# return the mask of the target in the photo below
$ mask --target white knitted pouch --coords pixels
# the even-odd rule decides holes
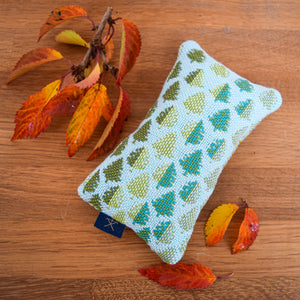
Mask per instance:
[[[252,83],[231,71],[211,57],[195,41],[186,41],[180,47],[177,60],[164,85],[158,99],[136,131],[127,137],[104,162],[93,171],[80,186],[78,190],[80,196],[94,207],[134,230],[166,263],[173,264],[181,259],[185,251],[199,213],[212,193],[222,170],[239,144],[255,127],[262,119],[279,108],[282,102],[281,96],[278,91]]]

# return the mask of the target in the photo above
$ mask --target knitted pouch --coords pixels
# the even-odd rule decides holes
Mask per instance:
[[[80,186],[78,190],[80,196],[91,205],[134,230],[166,263],[173,264],[181,259],[185,251],[199,213],[212,193],[222,170],[239,144],[255,127],[262,119],[279,108],[282,102],[281,96],[278,91],[252,83],[231,71],[211,57],[195,41],[186,41],[180,47],[177,60],[164,85],[157,101],[147,114],[137,130],[127,137],[104,162],[93,171]]]

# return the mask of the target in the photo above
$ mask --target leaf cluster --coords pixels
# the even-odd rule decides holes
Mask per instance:
[[[58,7],[53,10],[48,18],[41,28],[38,41],[51,29],[65,21],[79,17],[88,19],[92,24],[92,30],[96,32],[91,42],[87,42],[77,33],[71,30],[64,30],[55,37],[57,42],[75,45],[87,48],[87,52],[77,66],[55,49],[45,47],[32,50],[23,55],[17,63],[8,78],[8,83],[25,73],[43,64],[57,60],[64,60],[72,64],[70,69],[59,79],[49,84],[36,94],[31,95],[28,99],[16,113],[15,121],[16,125],[12,140],[27,138],[35,138],[48,127],[55,116],[62,115],[72,115],[65,137],[69,157],[73,156],[78,149],[88,141],[102,116],[107,123],[97,144],[88,158],[90,160],[113,149],[125,122],[130,112],[130,101],[129,96],[121,85],[122,80],[133,67],[140,52],[141,44],[140,34],[135,24],[121,17],[112,19],[112,8],[108,7],[98,27],[82,7],[72,5]],[[122,37],[119,63],[118,68],[111,64],[114,47],[113,38],[115,31],[115,26],[118,21],[122,22]],[[103,83],[104,77],[108,74],[112,75],[119,90],[119,97],[115,108],[110,100],[106,88]],[[106,35],[102,37],[104,30],[106,30]]]

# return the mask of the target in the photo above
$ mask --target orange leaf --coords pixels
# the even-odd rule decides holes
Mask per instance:
[[[127,20],[123,19],[122,18],[123,24],[122,41],[121,45],[119,71],[118,76],[115,84],[120,84],[121,81],[134,65],[137,57],[139,55],[141,46],[141,38],[138,29],[135,24]]]
[[[90,73],[86,78],[79,82],[74,85],[82,89],[88,88],[95,84],[98,81],[101,71],[100,67],[98,63],[96,63],[94,67]]]
[[[108,97],[105,86],[101,84],[97,83],[90,88],[85,95],[81,101],[77,109],[74,114],[70,123],[67,130],[66,137],[66,145],[70,145],[68,149],[68,153],[70,157],[73,156],[80,146],[82,146],[90,137],[94,131],[97,124],[102,116],[108,121],[111,117],[113,111],[113,107]]]
[[[14,134],[11,140],[21,139],[26,137],[35,138],[43,131],[48,127],[53,117],[45,117],[42,115],[42,111],[52,97],[58,92],[60,84],[60,80],[56,80],[45,87],[39,92],[30,96],[28,100],[24,103],[21,109],[17,111],[15,119],[16,124]]]
[[[195,264],[197,263],[190,264],[180,263],[180,262],[174,265],[163,264],[152,268],[144,269],[139,270],[140,273],[148,277],[152,280],[164,286],[172,286],[178,289],[188,289],[192,288],[201,289],[212,285],[216,279],[216,277],[211,270],[203,265]]]
[[[130,102],[128,94],[125,92],[121,86],[119,86],[120,92],[118,102],[112,116],[102,134],[97,144],[88,158],[89,161],[95,158],[99,155],[102,155],[107,152],[111,150],[115,145],[118,139],[120,133],[123,127],[124,122],[127,118],[130,112]]]
[[[57,94],[49,100],[49,101],[44,107],[42,112],[45,117],[61,115],[68,115],[74,113],[79,103],[83,96],[83,92],[80,88],[73,86],[68,86],[62,90]]]
[[[17,63],[8,78],[7,83],[11,82],[13,80],[23,74],[45,63],[56,60],[62,59],[63,57],[60,52],[59,52],[54,49],[49,48],[45,47],[46,48],[38,48],[30,51],[23,55]]]
[[[52,11],[50,15],[46,21],[42,26],[40,30],[40,34],[38,40],[39,41],[43,35],[47,33],[50,30],[59,24],[67,20],[77,17],[87,16],[87,13],[81,7],[73,5],[69,5],[67,6],[62,6],[57,8]]]
[[[259,223],[257,214],[255,213],[253,209],[247,208],[245,210],[245,216],[243,221],[240,227],[237,241],[235,242],[232,248],[232,254],[238,253],[248,249],[253,243],[258,233],[259,227]]]
[[[206,242],[206,246],[211,246],[216,244],[220,242],[223,237],[226,230],[233,216],[238,209],[239,207],[235,204],[227,203],[229,204],[224,204],[214,209],[209,218],[206,224],[205,229]]]
[[[112,57],[113,57],[113,53],[114,47],[113,39],[110,39],[108,43],[105,46],[105,55],[108,61],[111,61]],[[105,37],[104,39],[103,37],[102,44],[105,44],[107,37]]]

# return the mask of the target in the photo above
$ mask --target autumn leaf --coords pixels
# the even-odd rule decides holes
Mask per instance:
[[[206,224],[205,229],[206,242],[206,246],[211,246],[216,244],[220,242],[223,237],[226,230],[233,216],[238,209],[239,207],[235,204],[228,203],[217,207],[211,214]]]
[[[96,126],[99,121],[102,115],[106,121],[110,120],[113,111],[113,107],[108,97],[105,86],[99,83],[97,83],[90,88],[85,95],[81,101],[77,109],[74,114],[70,123],[67,130],[66,137],[66,145],[69,145],[68,151],[69,157],[73,156],[80,146],[82,146],[90,137],[94,131]]]
[[[134,65],[137,57],[139,55],[141,46],[141,39],[140,34],[135,24],[128,20],[122,19],[123,25],[122,40],[121,45],[120,56],[119,71],[117,79],[115,84],[120,84],[121,81]]]
[[[56,80],[45,87],[39,92],[30,96],[28,100],[24,103],[20,110],[17,111],[15,119],[16,124],[14,134],[12,140],[20,139],[29,137],[31,138],[35,138],[43,131],[48,127],[53,117],[45,117],[41,114],[43,109],[54,95],[58,92],[60,84],[60,80]]]
[[[105,44],[105,51],[105,55],[107,60],[110,61],[111,61],[111,60],[113,56],[114,46],[114,45],[112,37],[107,43],[106,45],[106,41],[107,37],[104,37],[102,41],[102,45],[103,44]]]
[[[84,92],[79,87],[73,86],[68,86],[62,90],[48,101],[48,102],[44,107],[42,111],[42,115],[45,117],[54,116],[64,115],[68,115],[74,113],[83,96]]]
[[[98,81],[101,71],[100,67],[98,63],[96,63],[94,67],[90,73],[86,78],[79,82],[74,85],[82,89],[88,88],[95,84]]]
[[[20,59],[15,66],[8,79],[7,82],[8,83],[15,79],[21,75],[31,70],[32,70],[41,65],[51,61],[62,59],[63,57],[60,52],[59,52],[54,49],[49,48],[45,47],[46,48],[38,48],[30,51],[23,55]]]
[[[203,265],[194,263],[192,265],[179,262],[175,265],[163,264],[151,268],[138,270],[140,273],[148,277],[152,280],[164,286],[170,286],[174,287],[178,289],[190,289],[192,288],[201,289],[212,285],[217,278],[216,277],[211,270]]]
[[[67,20],[77,17],[87,16],[87,13],[81,7],[73,5],[69,5],[67,6],[62,6],[57,8],[52,11],[50,15],[46,21],[42,26],[40,29],[40,34],[38,40],[39,41],[43,35],[56,26]]]
[[[239,230],[239,234],[237,240],[234,244],[232,248],[232,254],[235,254],[243,251],[248,249],[253,243],[256,238],[257,235],[259,230],[259,224],[258,217],[254,210],[247,207],[246,209],[245,207],[245,215],[242,223]]]
[[[75,45],[77,45],[89,48],[89,43],[86,42],[79,34],[72,30],[65,30],[56,35],[55,39],[57,42]]]
[[[124,90],[120,85],[119,88],[120,92],[118,101],[115,109],[112,116],[104,130],[97,144],[88,158],[89,161],[95,158],[99,155],[102,155],[107,152],[111,150],[115,145],[118,139],[120,133],[123,127],[124,122],[127,118],[130,112],[130,102],[128,94]]]

